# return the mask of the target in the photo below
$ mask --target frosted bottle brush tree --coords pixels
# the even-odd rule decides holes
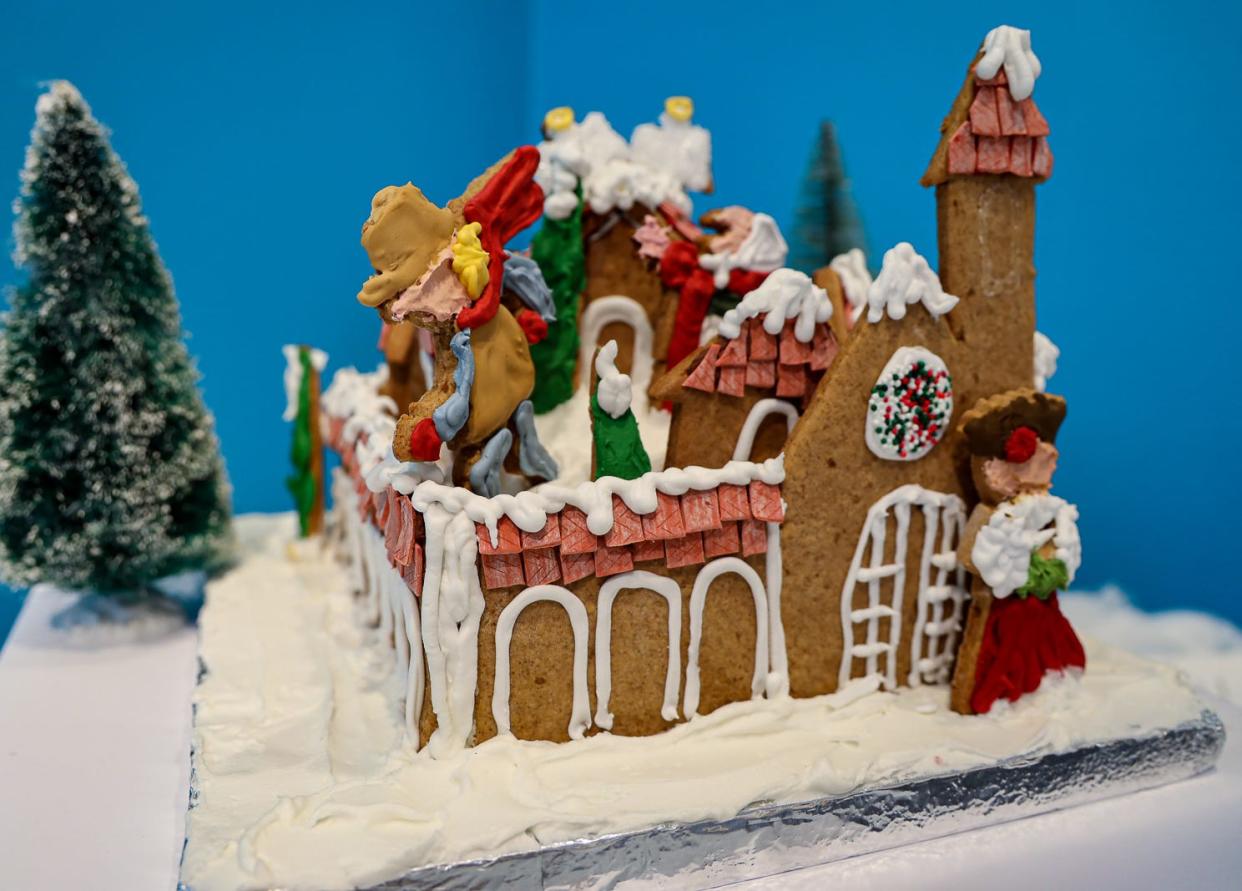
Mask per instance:
[[[74,86],[60,81],[39,99],[15,214],[16,259],[27,279],[12,292],[0,339],[0,574],[13,585],[41,582],[125,600],[145,592],[159,578],[187,570],[216,568],[226,559],[230,543],[229,490],[212,422],[197,389],[198,375],[183,341],[177,301],[142,212],[136,186]]]

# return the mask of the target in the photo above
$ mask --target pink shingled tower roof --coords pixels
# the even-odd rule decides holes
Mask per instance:
[[[948,144],[948,174],[953,175],[994,174],[1010,173],[1018,176],[1046,178],[1052,174],[1053,157],[1048,144],[1049,125],[1031,97],[1016,102],[1011,95],[1003,68],[991,79],[976,78],[976,92],[970,107],[968,119],[960,124],[954,132]]]

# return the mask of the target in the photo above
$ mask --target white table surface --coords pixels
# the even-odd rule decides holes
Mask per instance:
[[[189,776],[190,699],[196,675],[195,633],[188,628],[156,642],[86,651],[63,649],[48,630],[48,618],[64,604],[55,592],[40,589],[29,597],[0,658],[0,889],[140,891],[176,888]],[[1231,735],[1216,771],[1190,781],[1098,803],[735,886],[748,889],[877,888],[1231,888],[1242,887],[1242,708],[1221,699],[1213,700]],[[1219,677],[1236,671],[1239,652],[1230,652],[1218,663],[1200,653],[1188,662],[1208,686],[1220,687]],[[1145,621],[1145,634],[1161,626]]]

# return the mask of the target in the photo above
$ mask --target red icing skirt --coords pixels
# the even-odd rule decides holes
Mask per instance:
[[[1045,601],[1032,596],[1021,598],[1016,595],[994,600],[986,624],[977,664],[975,682],[970,704],[976,714],[986,713],[999,698],[1013,701],[1038,688],[1046,671],[1075,667],[1084,669],[1086,660],[1083,647],[1069,623],[1059,609],[1057,595],[1054,591]]]

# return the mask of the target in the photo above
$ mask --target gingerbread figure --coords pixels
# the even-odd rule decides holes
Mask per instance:
[[[408,322],[431,333],[434,357],[433,378],[421,396],[407,406],[396,426],[392,451],[401,461],[437,461],[444,443],[453,455],[453,481],[489,495],[498,483],[500,466],[507,464],[530,479],[554,478],[557,466],[536,439],[529,399],[535,379],[528,343],[546,333],[546,313],[526,307],[513,314],[500,300],[508,257],[504,244],[540,216],[544,194],[533,178],[539,159],[537,150],[528,146],[516,150],[471,183],[465,192],[441,209],[412,184],[387,187],[375,195],[370,216],[362,229],[362,243],[375,270],[358,295],[359,302],[378,309],[386,323]]]
[[[998,699],[1014,700],[1038,688],[1047,671],[1085,668],[1085,653],[1079,640],[1058,606],[1057,593],[1072,580],[1081,560],[1081,546],[1076,526],[1077,508],[1049,492],[1058,457],[1054,439],[1067,411],[1064,398],[1022,388],[980,400],[959,424],[969,450],[971,475],[980,500],[972,513],[959,547],[959,559],[974,576],[965,634],[953,678],[952,706],[958,713],[986,713]]]

